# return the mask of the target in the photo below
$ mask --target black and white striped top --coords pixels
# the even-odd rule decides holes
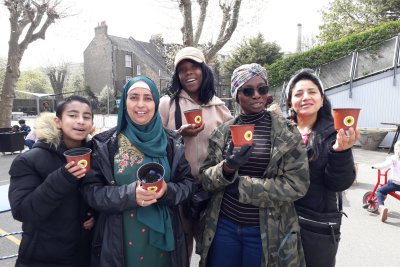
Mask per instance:
[[[247,115],[241,114],[237,124],[254,124],[255,128],[253,136],[253,143],[255,143],[255,147],[247,163],[238,170],[239,175],[244,176],[249,176],[262,179],[265,171],[270,160],[271,152],[271,130],[272,124],[270,115],[267,112],[263,111],[257,114]],[[238,200],[238,194],[232,192],[237,192],[234,187],[238,187],[238,181],[231,185],[226,189],[221,206],[221,215],[237,224],[244,226],[259,226],[259,208],[253,205],[240,203]],[[231,137],[229,137],[227,144],[229,144]]]

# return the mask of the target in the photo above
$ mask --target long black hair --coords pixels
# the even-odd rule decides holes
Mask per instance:
[[[207,104],[213,97],[216,94],[214,82],[214,76],[210,68],[204,63],[199,63],[193,60],[189,59],[184,59],[190,62],[197,67],[201,67],[202,75],[203,79],[199,89],[199,99],[203,104]],[[180,93],[183,88],[179,78],[178,69],[179,63],[175,70],[172,79],[167,89],[167,95],[169,95],[172,101],[179,96]]]
[[[288,119],[293,121],[297,123],[297,114],[292,107],[291,101],[293,89],[298,82],[304,80],[308,80],[314,83],[318,88],[320,92],[323,99],[322,107],[318,110],[317,115],[317,119],[314,125],[309,137],[309,141],[306,146],[309,153],[309,161],[313,161],[318,159],[320,153],[321,147],[323,140],[322,133],[317,131],[315,127],[320,121],[325,120],[333,122],[332,109],[331,103],[327,96],[324,94],[324,90],[323,85],[321,81],[314,73],[313,69],[301,69],[293,75],[288,84],[286,89],[287,97],[286,105],[288,110]]]

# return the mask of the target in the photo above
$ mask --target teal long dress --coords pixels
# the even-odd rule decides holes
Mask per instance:
[[[123,219],[124,245],[125,267],[136,267],[140,266],[151,267],[171,267],[170,252],[164,251],[149,244],[149,228],[145,225],[136,219],[138,209],[134,208],[123,212]],[[119,147],[114,159],[114,174],[118,185],[129,184],[135,181],[137,170],[142,164],[145,156],[133,145],[130,142],[123,134],[119,134],[118,139],[118,147]]]

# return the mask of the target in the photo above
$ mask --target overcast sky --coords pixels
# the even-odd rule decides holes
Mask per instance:
[[[164,38],[165,42],[174,42],[181,43],[181,34],[180,30],[182,19],[176,4],[171,0],[117,0],[109,1],[87,0],[67,0],[69,12],[76,15],[59,20],[47,30],[46,41],[40,40],[30,44],[24,55],[21,66],[23,69],[54,64],[61,62],[83,62],[83,52],[94,36],[94,29],[99,22],[106,21],[110,35],[127,38],[131,36],[139,41],[148,41],[151,35],[161,33]],[[303,35],[308,36],[317,34],[321,19],[320,10],[328,5],[329,0],[275,0],[259,1],[259,5],[250,4],[248,0],[243,0],[238,27],[231,39],[222,51],[228,52],[244,39],[255,36],[259,32],[263,33],[266,41],[275,41],[281,46],[283,51],[295,51],[297,36],[297,24],[301,22]],[[1,3],[0,10],[0,57],[7,57],[9,32],[8,9]],[[213,19],[205,25],[201,41],[210,41],[218,32],[210,30],[219,26],[219,9],[217,6],[207,14]],[[209,6],[214,5],[216,0],[211,0]]]

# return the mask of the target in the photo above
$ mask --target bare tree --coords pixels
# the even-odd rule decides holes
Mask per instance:
[[[61,0],[43,0],[39,1],[31,0],[4,0],[4,4],[10,12],[10,34],[8,55],[5,75],[0,97],[0,127],[9,127],[11,124],[11,115],[13,103],[15,95],[16,84],[20,76],[20,64],[23,56],[30,43],[40,39],[45,39],[45,34],[50,25],[57,19],[65,17],[60,10],[60,6]]]
[[[62,96],[66,75],[68,74],[68,69],[67,64],[61,64],[57,66],[50,66],[45,69],[45,71],[50,80],[51,85],[56,96],[56,100],[60,102],[63,98],[63,94]]]
[[[216,39],[215,43],[209,43],[205,51],[206,62],[213,58],[216,54],[230,39],[238,24],[239,13],[242,0],[218,0],[220,8],[222,12],[222,18],[217,39]],[[198,0],[196,1],[199,6],[199,14],[195,30],[193,26],[192,3],[195,1],[189,0],[178,0],[179,8],[183,18],[183,25],[181,29],[182,33],[183,43],[184,46],[198,46],[199,40],[203,31],[204,22],[206,18],[208,8],[209,0]]]

